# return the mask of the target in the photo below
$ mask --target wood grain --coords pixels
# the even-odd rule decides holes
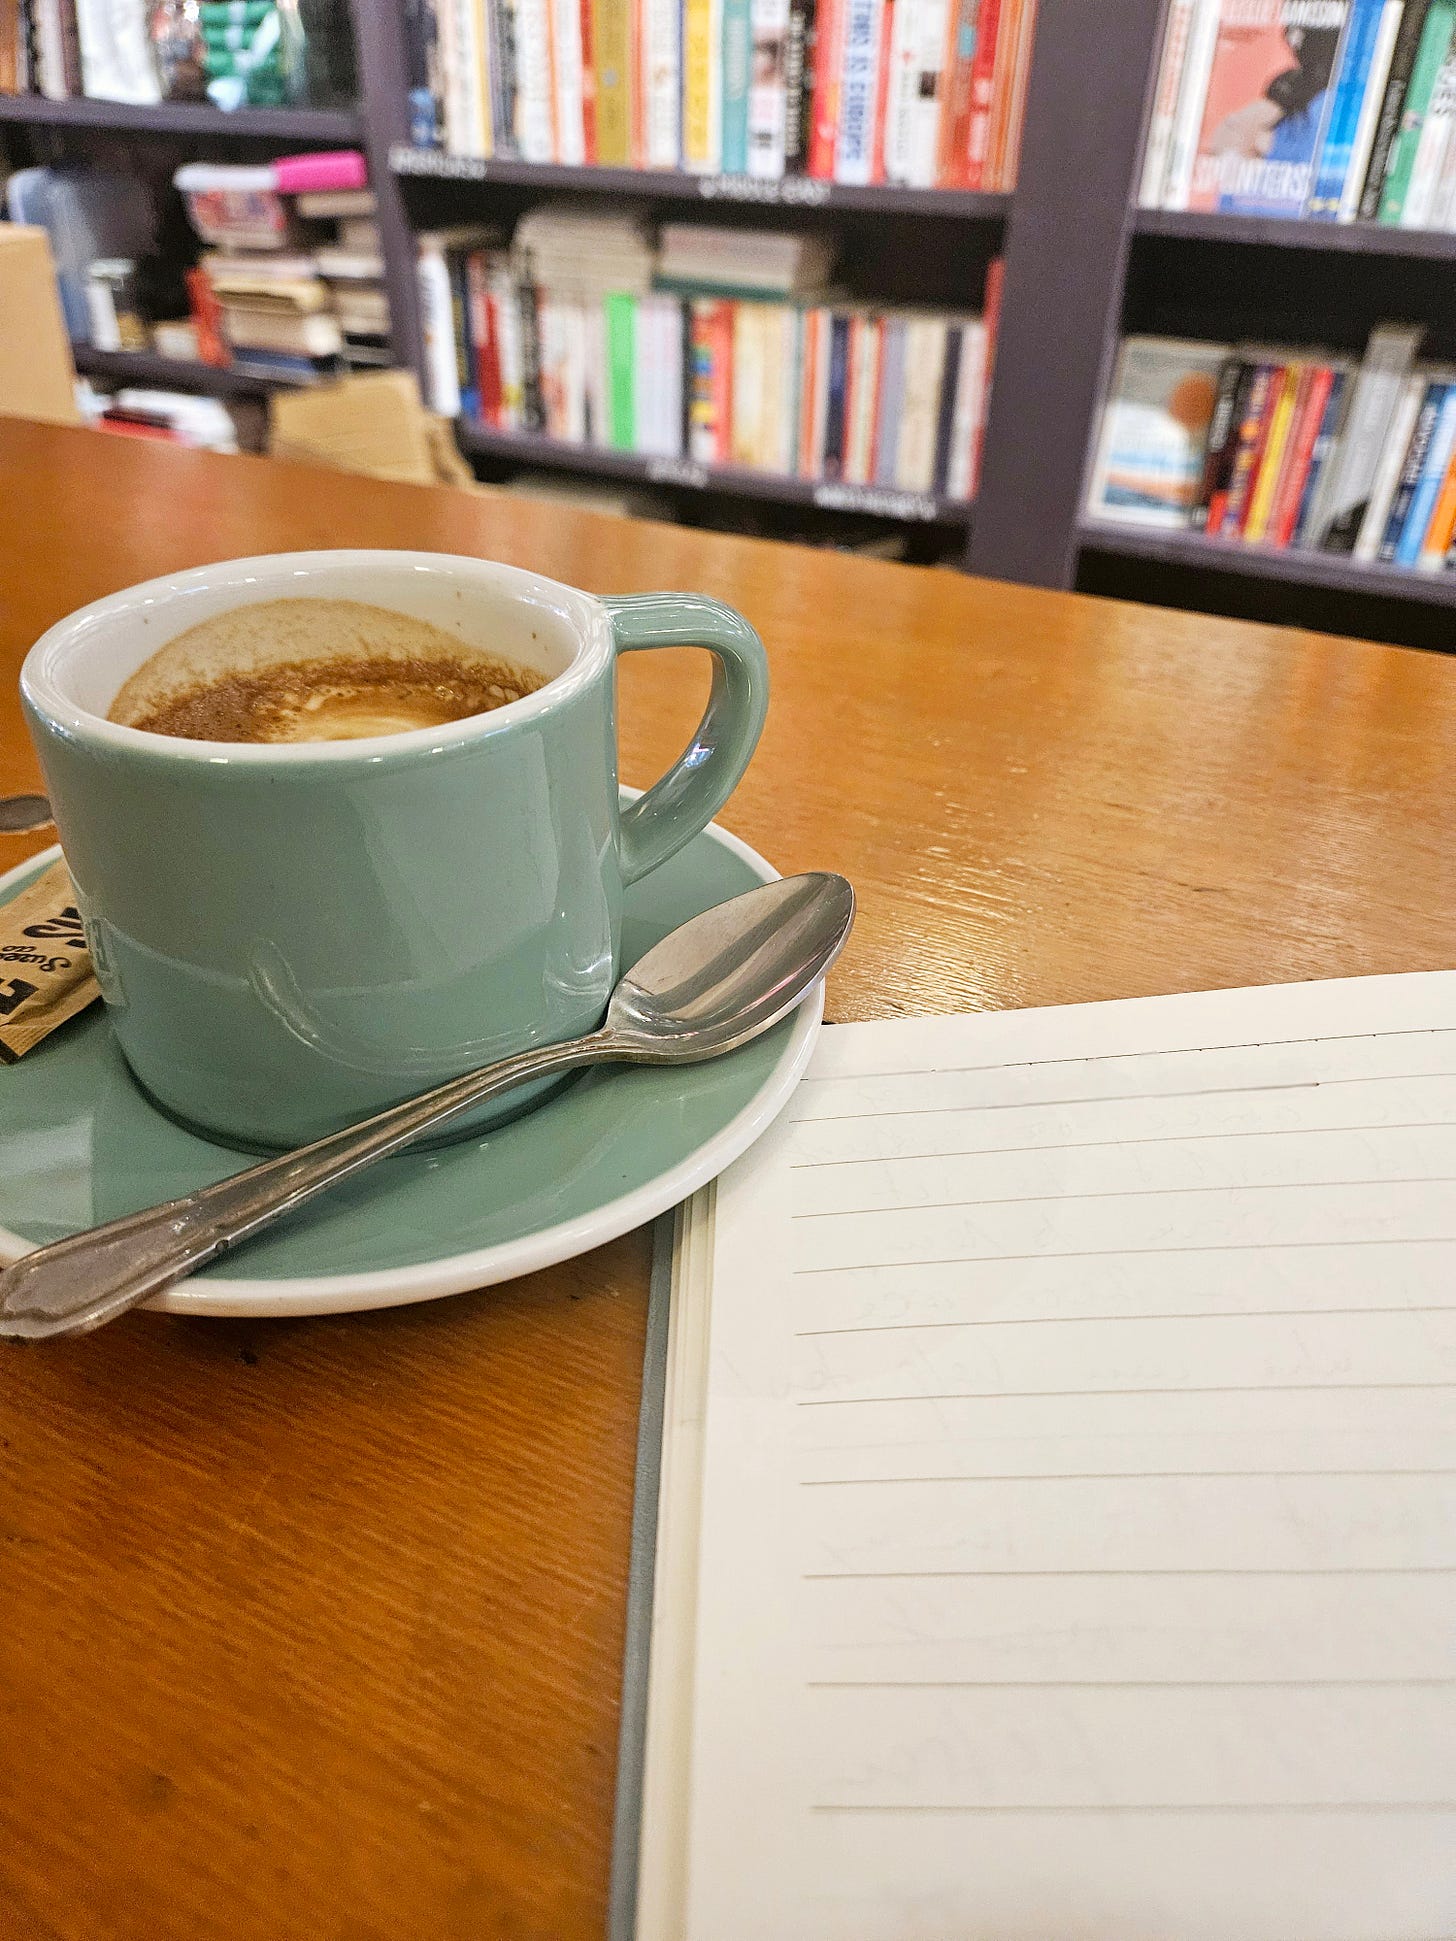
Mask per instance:
[[[7,1941],[279,1941],[570,1941],[602,1933],[647,1244],[641,1235],[514,1286],[396,1313],[291,1323],[220,1324],[138,1315],[82,1343],[4,1354],[0,1380],[0,1931]],[[403,487],[0,420],[1,768],[4,792],[40,784],[14,701],[14,672],[39,631],[74,607],[144,576],[250,552],[345,544],[470,552],[528,565],[599,592],[671,587],[709,591],[739,606],[766,637],[775,687],[769,732],[726,820],[783,868],[837,867],[857,883],[861,920],[829,994],[838,1019],[1016,1005],[1450,965],[1453,956],[1456,667],[1444,658],[545,508],[533,502]],[[704,670],[687,654],[633,658],[623,667],[624,775],[645,782],[677,751],[702,701]],[[31,853],[41,838],[0,837],[0,867]]]

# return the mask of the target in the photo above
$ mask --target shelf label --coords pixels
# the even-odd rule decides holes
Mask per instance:
[[[485,180],[490,170],[490,163],[486,158],[451,154],[440,150],[419,148],[399,143],[390,150],[390,168],[396,174],[467,180]]]
[[[649,459],[646,466],[646,477],[650,482],[690,488],[696,490],[706,490],[710,482],[710,473],[704,465],[682,458],[662,456]]]
[[[741,175],[706,175],[698,178],[698,194],[704,200],[721,200],[784,206],[820,207],[830,202],[831,184],[818,179],[791,177],[770,180]]]
[[[815,486],[812,503],[823,509],[870,514],[905,521],[934,522],[941,514],[936,500],[921,495],[839,482],[826,482]]]

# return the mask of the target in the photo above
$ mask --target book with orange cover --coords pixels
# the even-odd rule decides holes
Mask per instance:
[[[970,84],[970,106],[964,168],[964,187],[975,191],[990,185],[988,168],[1000,20],[1003,9],[1003,0],[982,0]]]

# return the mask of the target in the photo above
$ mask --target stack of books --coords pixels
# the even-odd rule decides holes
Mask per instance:
[[[420,282],[432,408],[502,432],[530,434],[698,466],[736,465],[795,478],[965,501],[975,495],[1000,269],[988,277],[986,317],[861,303],[826,287],[833,252],[824,238],[669,224],[655,253],[640,225],[546,211],[523,217],[510,249],[488,231],[454,231],[421,237]]]
[[[212,244],[187,277],[199,355],[204,362],[226,365],[283,382],[311,382],[334,373],[341,361],[352,365],[390,362],[389,317],[373,194],[362,185],[362,157],[346,150],[336,155],[300,155],[257,167],[202,163],[186,164],[173,178],[187,198],[190,217],[204,240]],[[323,240],[318,224],[339,225]]]
[[[772,180],[799,175],[844,183],[1002,191],[1014,183],[1038,0],[422,0],[420,0],[406,0],[413,142],[463,155],[518,158],[527,162],[691,170]]]
[[[1145,207],[1342,222],[1361,220],[1418,229],[1456,230],[1456,0],[1171,0],[1145,154],[1139,201]]]
[[[1419,361],[1422,331],[1393,323],[1376,328],[1360,361],[1326,352],[1257,345],[1230,346],[1141,337],[1124,341],[1093,475],[1088,511],[1097,519],[1192,530],[1241,544],[1342,554],[1431,574],[1456,569],[1456,368]]]

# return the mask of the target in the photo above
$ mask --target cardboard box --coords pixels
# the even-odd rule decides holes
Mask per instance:
[[[70,345],[65,330],[47,234],[43,229],[0,221],[0,414],[61,423],[80,423]]]

